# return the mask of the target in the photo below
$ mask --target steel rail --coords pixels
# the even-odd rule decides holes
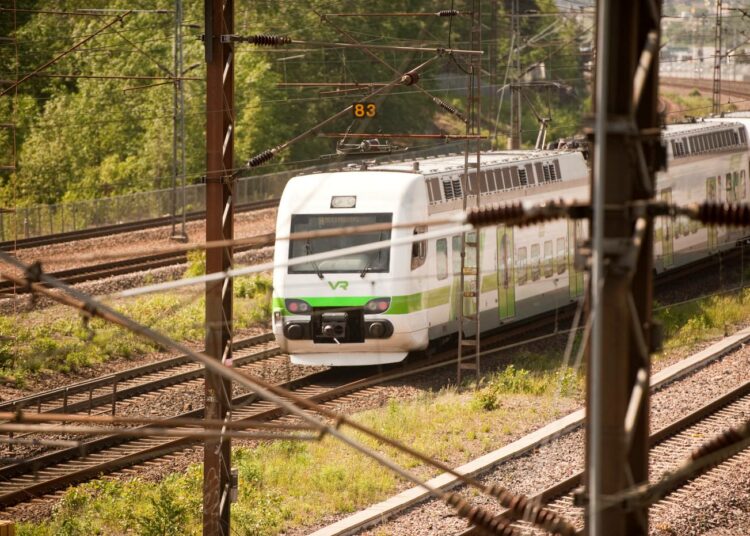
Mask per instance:
[[[78,460],[81,454],[81,448],[77,447],[49,453],[14,465],[17,478],[44,469],[45,475],[54,470],[54,464],[60,464],[72,460],[80,467],[79,471],[44,482],[32,480],[32,487],[17,490],[5,495],[0,495],[0,507],[5,507],[34,498],[61,488],[163,456],[188,447],[195,443],[188,438],[154,443],[146,439],[131,441],[126,438],[110,438],[104,437],[86,443],[85,447],[88,452],[103,455],[105,449],[112,448],[126,449],[130,443],[144,446],[139,450],[133,450],[116,459],[102,461],[89,466],[85,460]],[[429,359],[344,384],[308,397],[311,402],[324,403],[368,387],[453,365],[456,361],[455,351],[441,353]],[[574,307],[568,304],[555,311],[495,330],[482,342],[488,345],[503,344],[494,353],[521,344],[525,336],[530,332],[563,322],[573,314]],[[306,376],[280,386],[295,387],[295,381],[300,388],[315,382],[324,383],[324,380],[335,382],[338,371],[323,371],[331,376]],[[280,407],[247,417],[254,420],[279,418],[287,414]],[[249,405],[258,398],[249,394],[237,398],[233,403],[237,406]],[[180,414],[174,418],[195,418],[201,416],[202,407],[191,412]],[[0,478],[9,478],[9,474],[0,468]],[[238,415],[240,411],[251,411],[246,408],[234,410],[233,414]],[[547,336],[563,334],[556,329]],[[64,388],[52,390],[60,394]],[[692,274],[695,270],[688,270],[685,274]],[[484,350],[483,356],[493,352]],[[0,410],[8,408],[0,405]]]
[[[185,263],[189,260],[185,251],[167,251],[167,252],[125,259],[54,272],[50,272],[49,275],[67,284],[74,284],[104,279],[115,276],[129,274]],[[239,253],[274,245],[275,238],[273,232],[257,236],[258,242],[254,244],[235,246],[234,251]],[[10,281],[0,281],[0,299],[3,293],[10,295],[29,293],[30,289],[16,286]],[[195,249],[200,249],[200,245],[196,245]]]
[[[712,400],[697,410],[681,418],[653,433],[649,438],[649,442],[652,449],[667,440],[675,436],[686,429],[714,415],[727,406],[744,398],[750,396],[750,381]],[[538,493],[528,500],[532,503],[545,505],[570,493],[584,483],[584,473],[580,472]],[[508,509],[504,509],[497,517],[515,520],[520,519]],[[460,536],[473,536],[481,534],[472,527],[460,533]]]
[[[7,507],[58,489],[174,452],[194,444],[195,440],[185,438],[169,441],[165,440],[113,460],[106,460],[87,467],[83,458],[76,463],[82,467],[80,471],[46,481],[32,480],[29,486],[3,493],[6,483],[0,484],[0,507]],[[329,388],[305,397],[309,402],[326,403],[371,386],[455,365],[455,351],[451,349],[412,364],[401,365],[398,369],[382,372]],[[96,453],[100,457],[106,449],[139,442],[120,437],[102,437],[86,442],[83,446],[64,449],[41,455],[0,469],[0,479],[18,478],[43,470],[45,474],[54,470],[55,466],[81,457],[82,447],[88,453]],[[572,308],[562,309],[556,313],[551,313],[500,330],[493,336],[485,339],[487,344],[503,343],[519,338],[530,331],[548,326],[572,313]],[[246,419],[259,420],[271,420],[280,418],[288,414],[283,408],[277,407],[257,412],[250,407],[242,407],[261,400],[251,393],[237,397],[233,401],[233,417],[248,415]],[[305,376],[280,385],[279,387],[296,390],[315,384],[337,383],[336,377],[341,375],[340,369],[330,369]],[[175,418],[198,418],[202,416],[203,407],[180,415]]]
[[[161,360],[122,371],[79,382],[66,386],[48,390],[21,398],[0,402],[0,412],[24,410],[42,405],[54,400],[62,400],[67,397],[69,401],[67,405],[63,403],[51,409],[46,409],[39,413],[60,413],[66,411],[85,411],[89,404],[89,398],[81,402],[70,401],[70,397],[109,387],[115,382],[121,383],[188,365],[195,366],[195,370],[172,375],[167,379],[117,390],[118,401],[143,392],[149,387],[158,387],[162,384],[170,385],[202,376],[202,367],[197,366],[189,357],[184,355]],[[273,334],[269,332],[237,341],[232,348],[236,351],[243,350],[273,341]],[[268,354],[268,350],[235,359],[235,365],[249,362],[250,358],[257,355],[264,358],[282,353],[275,347],[275,354]],[[94,406],[112,401],[112,394],[92,398]],[[133,393],[128,396],[128,389]]]
[[[169,225],[171,221],[171,215],[132,222],[108,225],[99,227],[65,232],[35,237],[24,238],[0,242],[0,251],[10,251],[85,239],[93,238]],[[270,208],[278,206],[279,199],[270,199],[237,205],[234,211],[241,212]],[[205,218],[205,211],[197,211],[186,214],[188,222]]]

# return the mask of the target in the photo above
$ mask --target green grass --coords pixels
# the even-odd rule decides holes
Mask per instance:
[[[559,352],[544,346],[537,351],[521,350],[511,357],[512,364],[486,377],[480,390],[446,388],[436,392],[424,392],[409,401],[390,400],[384,407],[355,414],[355,420],[426,454],[456,466],[500,446],[578,406],[583,399],[583,372],[559,367]],[[285,441],[262,444],[255,448],[235,448],[232,464],[239,469],[240,481],[239,502],[232,507],[233,529],[237,534],[270,535],[317,523],[330,514],[345,514],[388,497],[399,489],[400,482],[388,470],[330,438],[314,443]],[[125,482],[94,481],[67,491],[50,519],[38,524],[21,524],[19,535],[86,534],[199,534],[200,526],[201,467],[196,464],[183,473],[172,475],[159,483],[130,480]],[[736,328],[750,316],[750,290],[730,296],[716,296],[658,310],[657,315],[665,325],[666,351],[708,340]],[[373,439],[344,429],[359,441],[382,452],[425,479],[435,475],[437,471],[389,447],[378,445]],[[237,294],[265,292],[266,281],[250,279],[237,284]],[[0,357],[7,351],[0,345]]]
[[[398,490],[399,482],[395,476],[372,460],[329,438],[314,443],[282,441],[262,444],[256,448],[236,448],[233,453],[233,465],[239,469],[240,480],[239,501],[232,506],[233,530],[238,534],[264,536],[315,523],[334,513],[348,513],[383,499]],[[451,389],[425,393],[410,401],[388,403],[385,407],[356,414],[357,421],[388,436],[453,465],[458,465],[499,446],[570,409],[576,402],[570,399],[560,399],[555,393],[555,370],[549,370],[543,393],[535,387],[535,394],[517,391],[507,395],[502,403],[490,410],[477,406],[473,390],[462,392]],[[68,490],[49,520],[38,524],[21,524],[18,535],[87,534],[124,534],[130,529],[139,534],[173,534],[157,531],[171,524],[178,534],[199,534],[200,528],[201,467],[196,464],[183,474],[172,475],[160,483],[134,481],[120,482],[93,482]],[[439,472],[387,447],[379,446],[374,440],[345,428],[346,432],[365,444],[379,450],[425,478]],[[146,525],[155,527],[153,532],[145,532]],[[519,419],[519,407],[527,409]]]
[[[663,323],[665,339],[664,347],[665,353],[681,348],[723,336],[729,333],[747,321],[750,316],[750,288],[730,294],[713,296],[673,306],[658,309],[654,316]]]
[[[154,345],[124,330],[98,319],[85,320],[73,309],[54,307],[45,310],[0,317],[0,376],[7,382],[22,386],[24,381],[37,374],[47,371],[66,373],[113,359],[137,356],[156,350]],[[115,304],[119,311],[139,322],[180,341],[201,341],[204,336],[205,301],[202,296],[197,299],[180,295],[170,294],[144,297]],[[240,278],[235,283],[235,328],[243,328],[269,321],[271,311],[271,281],[265,276],[255,276],[250,278]]]
[[[678,107],[680,111],[680,115],[688,115],[696,117],[703,117],[711,114],[712,106],[712,100],[710,94],[706,97],[697,90],[694,90],[686,95],[681,95],[676,93],[666,92],[662,94],[663,97],[675,103]],[[729,112],[736,110],[736,106],[732,104],[727,105],[722,105],[722,111]],[[674,120],[677,118],[673,115],[669,120]]]

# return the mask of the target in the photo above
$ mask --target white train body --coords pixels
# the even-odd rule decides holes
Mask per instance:
[[[589,196],[589,170],[580,151],[516,151],[483,153],[479,178],[471,172],[468,182],[463,178],[464,156],[441,157],[374,167],[368,170],[313,174],[292,178],[283,193],[278,212],[274,276],[273,329],[278,342],[295,364],[348,366],[400,362],[410,351],[425,349],[431,340],[457,333],[457,311],[463,300],[459,292],[461,235],[424,240],[414,245],[393,245],[379,250],[286,267],[287,260],[356,245],[410,236],[443,228],[436,223],[462,211],[463,195],[481,195],[481,203],[532,202],[554,199],[587,200]],[[584,221],[559,221],[520,229],[501,225],[480,230],[481,269],[480,324],[483,330],[527,318],[579,299],[584,289],[584,274],[573,266],[575,242],[589,233]],[[657,196],[680,204],[710,199],[723,202],[748,201],[748,142],[744,119],[671,126],[664,133],[670,165],[668,172],[658,174]],[[697,225],[686,221],[661,218],[655,223],[655,265],[658,272],[687,263],[735,243],[745,231]],[[292,233],[367,224],[385,223],[436,222],[426,227],[397,228],[389,231],[291,241],[282,239]]]

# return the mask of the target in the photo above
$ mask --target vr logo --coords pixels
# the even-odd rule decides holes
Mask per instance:
[[[331,289],[331,290],[335,290],[338,288],[345,291],[348,290],[348,281],[334,281],[336,282],[329,281],[328,284]]]

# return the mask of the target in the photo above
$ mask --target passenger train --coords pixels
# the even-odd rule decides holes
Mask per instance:
[[[459,292],[461,235],[434,238],[329,259],[286,266],[288,260],[343,248],[422,234],[441,228],[435,223],[463,210],[463,196],[480,196],[481,203],[536,202],[552,199],[587,200],[589,196],[589,168],[582,152],[562,150],[483,152],[480,171],[464,178],[464,156],[438,157],[374,166],[367,169],[297,176],[287,183],[278,209],[273,286],[273,330],[279,344],[295,364],[345,366],[394,363],[403,360],[409,351],[426,349],[430,341],[457,333],[458,313],[464,299]],[[484,330],[523,319],[579,299],[584,291],[584,273],[573,263],[575,243],[589,232],[587,223],[563,220],[518,229],[503,225],[476,230],[469,240],[479,240],[481,269],[480,324]],[[663,200],[681,203],[705,201],[740,202],[748,201],[748,128],[750,116],[667,126],[661,138],[667,147],[668,170],[657,175],[657,197]],[[655,223],[655,269],[662,272],[733,245],[745,232],[678,219],[660,218]],[[357,234],[288,239],[290,233],[381,223],[400,224],[410,222],[429,222],[423,226]],[[467,264],[476,263],[476,256],[467,256]]]

